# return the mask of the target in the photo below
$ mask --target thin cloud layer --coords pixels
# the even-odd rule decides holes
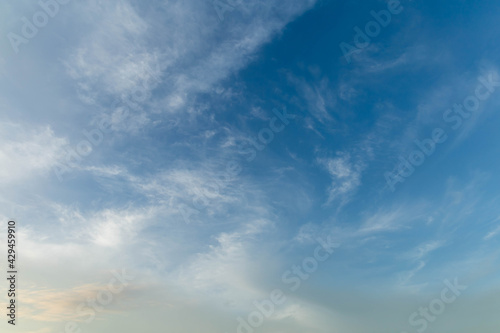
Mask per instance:
[[[468,287],[435,321],[428,321],[428,331],[496,332],[495,298],[500,288],[498,272],[499,202],[498,156],[499,96],[497,7],[489,2],[400,2],[404,10],[384,21],[393,1],[365,1],[354,4],[316,0],[284,1],[96,1],[60,3],[43,27],[32,21],[49,1],[2,3],[2,53],[0,57],[0,182],[5,192],[0,198],[1,219],[17,219],[21,281],[19,287],[19,333],[61,332],[73,320],[82,331],[127,333],[140,331],[203,332],[413,332],[419,329],[409,318],[422,307],[438,306],[445,281],[458,281]],[[90,321],[76,309],[109,289],[108,282],[122,271],[135,277]],[[348,62],[341,51],[342,42],[357,48]],[[27,39],[13,49],[9,32]],[[27,38],[22,24],[33,24],[37,32]],[[281,291],[286,301],[278,302],[273,292]],[[2,332],[13,329],[2,322]],[[331,244],[341,244],[329,253]]]

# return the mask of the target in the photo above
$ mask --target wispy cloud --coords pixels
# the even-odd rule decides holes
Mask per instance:
[[[258,243],[258,239],[271,230],[273,225],[270,221],[262,220],[256,220],[248,223],[236,231],[228,233],[224,232],[216,236],[216,245],[211,245],[207,252],[197,254],[194,259],[181,270],[177,283],[187,290],[193,290],[206,296],[219,298],[225,302],[238,300],[238,304],[243,301],[247,302],[262,295],[262,291],[252,282],[252,270],[257,268],[257,260],[254,256],[253,250]]]
[[[329,191],[326,203],[327,205],[337,200],[339,200],[342,205],[348,202],[350,198],[361,184],[361,167],[352,163],[351,158],[349,154],[345,154],[338,157],[324,160],[320,160],[320,162],[327,170],[332,178],[332,182],[328,190]]]
[[[394,231],[398,230],[402,228],[409,227],[411,222],[416,218],[415,216],[411,217],[403,207],[391,210],[385,211],[381,211],[367,218],[368,219],[364,222],[358,232],[365,233],[372,233]]]
[[[64,156],[68,141],[64,138],[56,136],[54,132],[49,126],[38,128],[28,128],[19,124],[9,123],[0,123],[0,158],[4,161],[0,173],[0,182],[4,184],[29,179],[38,176],[46,177],[49,172]]]
[[[416,261],[422,260],[425,257],[434,251],[444,246],[446,242],[442,241],[430,241],[432,242],[428,242],[421,244],[411,251],[403,255],[403,257]]]
[[[495,237],[499,234],[500,234],[500,225],[499,225],[487,234],[484,236],[484,240],[489,240]],[[495,222],[496,222],[500,221],[500,217],[494,221]]]

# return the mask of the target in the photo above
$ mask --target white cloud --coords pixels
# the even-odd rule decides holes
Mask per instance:
[[[87,90],[87,93],[94,94],[99,90],[118,95],[132,92],[134,88],[144,85],[150,79],[159,75],[157,65],[157,54],[148,50],[145,44],[145,35],[150,28],[147,22],[142,18],[128,2],[117,2],[113,1],[97,3],[92,1],[87,3],[79,9],[79,14],[84,16],[92,28],[90,33],[83,37],[80,44],[65,63],[70,76],[78,82],[82,90]]]
[[[418,261],[417,265],[412,269],[408,271],[404,272],[399,275],[399,286],[404,288],[408,288],[411,290],[419,290],[423,285],[410,285],[410,282],[417,273],[427,266],[425,261]]]
[[[24,126],[18,124],[6,123],[0,124],[0,158],[3,164],[0,170],[0,183],[10,183],[18,181],[24,181],[33,177],[47,174],[51,169],[55,165],[60,161],[63,156],[64,152],[63,148],[67,145],[67,140],[56,136],[50,127],[32,128],[28,129]]]
[[[194,293],[216,298],[225,302],[237,300],[237,304],[246,303],[252,300],[265,295],[262,290],[253,283],[250,277],[255,274],[256,269],[261,270],[263,261],[254,258],[252,249],[260,236],[269,230],[273,224],[266,220],[256,220],[248,223],[236,231],[227,233],[223,232],[216,237],[217,245],[211,245],[206,253],[200,253],[179,272],[178,283],[186,290]]]
[[[489,232],[488,233],[488,234],[484,236],[484,240],[489,240],[493,238],[499,234],[500,234],[500,226],[499,224],[496,228]],[[493,221],[495,222],[500,221],[500,217]]]
[[[414,249],[408,253],[403,256],[406,258],[408,258],[412,260],[420,260],[425,257],[432,252],[440,248],[445,245],[445,241],[431,241],[433,242],[429,242],[421,244]]]
[[[332,159],[320,160],[320,163],[323,164],[328,171],[332,179],[332,183],[329,188],[329,195],[326,204],[329,204],[340,199],[342,205],[349,201],[350,197],[361,184],[361,166],[352,164],[350,154],[345,154],[343,155]]]
[[[197,93],[211,91],[218,82],[232,73],[241,69],[254,59],[254,54],[260,47],[283,29],[285,25],[313,5],[316,0],[303,0],[288,4],[278,1],[260,1],[246,2],[233,11],[224,15],[228,17],[221,23],[211,2],[187,1],[174,0],[163,5],[155,4],[141,4],[147,8],[141,11],[127,2],[87,3],[78,10],[78,15],[85,17],[93,31],[82,38],[65,63],[71,77],[77,81],[84,99],[91,103],[96,103],[102,95],[109,94],[120,98],[149,82],[144,88],[148,95],[161,81],[162,97],[157,100],[149,98],[140,107],[150,106],[154,112],[190,111],[188,104]],[[155,6],[155,10],[148,10],[150,5]]]
[[[315,83],[308,83],[305,79],[296,77],[292,75],[288,75],[288,80],[295,86],[297,91],[303,98],[305,100],[307,111],[321,123],[329,123],[334,121],[334,118],[330,115],[337,103],[337,98],[335,89],[332,87],[327,79],[323,79]]]
[[[374,214],[367,219],[362,225],[359,231],[362,233],[371,233],[393,231],[398,230],[405,227],[410,228],[410,222],[419,217],[415,215],[411,216],[408,211],[408,207],[397,207],[399,208],[384,211],[380,211]]]
[[[129,244],[135,240],[136,240],[139,233],[146,225],[148,221],[153,217],[154,213],[151,209],[143,209],[145,210],[131,211],[120,211],[106,210],[98,213],[90,220],[88,224],[91,225],[88,232],[92,243],[104,247],[117,248]]]

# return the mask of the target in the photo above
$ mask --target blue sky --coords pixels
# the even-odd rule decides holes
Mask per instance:
[[[17,219],[22,280],[18,332],[44,333],[63,332],[67,323],[75,323],[81,331],[108,332],[164,331],[169,332],[245,332],[237,318],[247,319],[275,288],[283,290],[288,298],[252,332],[496,332],[499,322],[494,310],[500,293],[499,256],[500,224],[499,195],[500,118],[499,27],[500,4],[496,1],[349,1],[168,1],[69,1],[65,3],[25,1],[1,5],[0,104],[1,220]],[[107,288],[107,281],[124,268],[135,278],[88,322],[74,309]],[[322,243],[318,239],[332,241],[338,248],[292,291],[282,276],[294,265],[303,263]],[[411,315],[441,297],[446,282],[456,280],[468,287],[434,319],[411,324]],[[375,21],[372,11],[390,13],[390,20],[376,32],[366,32],[367,24]],[[355,46],[356,27],[372,36],[363,48]],[[346,57],[341,47],[347,43],[356,51]]]

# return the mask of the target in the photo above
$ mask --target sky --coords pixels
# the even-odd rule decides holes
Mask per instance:
[[[131,1],[26,0],[0,3],[0,180],[1,252],[7,254],[7,220],[17,221],[18,278],[16,327],[8,323],[3,313],[1,332],[38,333],[84,332],[273,333],[497,332],[500,289],[500,175],[500,110],[500,5],[499,1],[325,0],[207,0]],[[0,286],[3,309],[8,301],[6,280]]]

